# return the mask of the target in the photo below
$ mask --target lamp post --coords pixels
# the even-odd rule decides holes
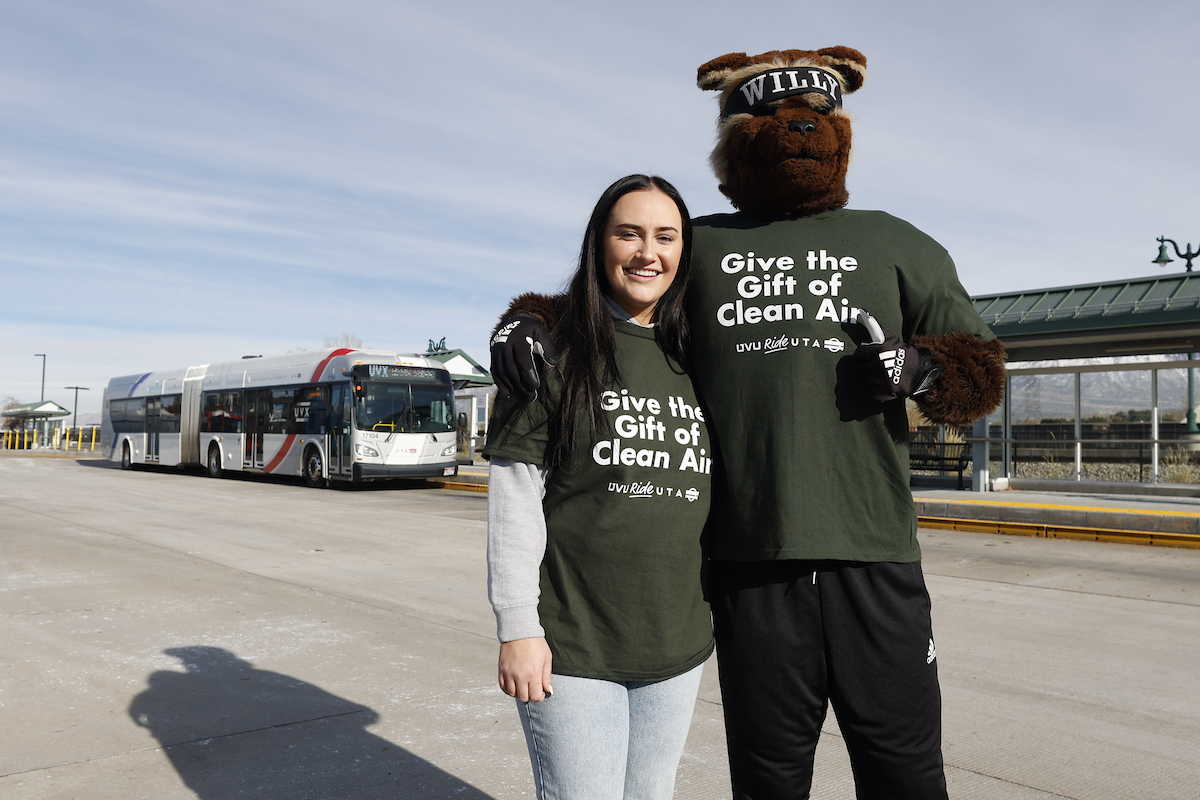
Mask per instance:
[[[1174,240],[1159,236],[1157,240],[1160,244],[1159,255],[1151,262],[1163,267],[1174,261],[1167,255],[1166,242],[1170,242],[1178,258],[1186,259],[1185,269],[1188,273],[1192,271],[1192,262],[1196,257],[1200,257],[1200,250],[1193,252],[1190,244],[1186,244],[1184,252],[1180,252],[1178,245]]]
[[[83,390],[89,390],[89,387],[69,386],[63,388],[67,389],[71,389],[75,390],[75,398],[73,410],[73,416],[72,427],[77,429],[77,418],[78,396],[78,391]]]
[[[1200,250],[1193,252],[1191,244],[1187,243],[1182,253],[1174,240],[1160,236],[1157,240],[1160,244],[1158,256],[1151,262],[1163,267],[1173,262],[1167,252],[1166,242],[1170,242],[1178,258],[1185,259],[1185,272],[1192,272],[1192,260],[1200,256]],[[1189,435],[1194,434],[1200,434],[1196,419],[1194,393],[1194,379],[1193,368],[1189,366],[1188,371],[1188,406],[1186,416],[1185,433]],[[1195,356],[1189,354],[1189,360]]]
[[[44,385],[45,381],[46,361],[46,354],[34,354],[34,357],[41,357],[43,360],[43,365],[41,387],[41,391],[40,402],[44,400]]]

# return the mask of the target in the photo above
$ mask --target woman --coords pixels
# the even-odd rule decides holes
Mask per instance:
[[[532,762],[538,798],[670,798],[696,698],[702,667],[713,647],[709,609],[701,588],[701,533],[708,510],[710,450],[700,408],[685,370],[688,333],[683,301],[690,268],[691,230],[688,211],[675,188],[661,178],[633,174],[614,183],[600,197],[588,223],[577,269],[559,308],[555,336],[560,359],[533,403],[501,402],[485,453],[490,459],[488,552],[490,597],[497,617],[500,642],[499,681],[504,692],[516,698]]]

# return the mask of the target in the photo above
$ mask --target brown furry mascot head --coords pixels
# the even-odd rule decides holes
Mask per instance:
[[[701,89],[721,91],[721,114],[718,125],[718,141],[710,160],[723,192],[737,208],[771,219],[801,217],[844,206],[849,199],[845,184],[851,145],[851,121],[841,106],[841,96],[858,90],[866,77],[866,58],[858,51],[845,47],[832,47],[815,51],[797,50],[773,51],[754,56],[738,53],[724,55],[699,67],[697,81]]]

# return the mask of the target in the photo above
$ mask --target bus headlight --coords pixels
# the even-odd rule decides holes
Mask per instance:
[[[454,456],[457,451],[457,445],[451,444],[443,448],[440,454],[444,457]]]
[[[368,445],[360,444],[355,443],[354,447],[355,453],[360,456],[369,457],[379,457],[379,453],[376,448]]]

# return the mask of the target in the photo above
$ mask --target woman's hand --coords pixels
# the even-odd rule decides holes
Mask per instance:
[[[553,694],[551,683],[551,669],[552,655],[544,637],[536,637],[501,643],[498,669],[500,687],[504,693],[523,702],[533,701],[538,702]]]

